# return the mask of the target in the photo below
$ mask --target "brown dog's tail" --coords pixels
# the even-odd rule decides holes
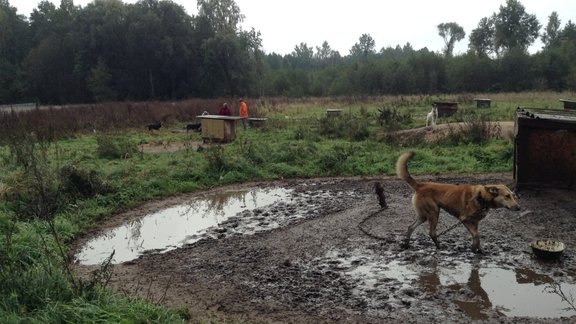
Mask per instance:
[[[396,170],[398,177],[399,177],[404,180],[414,189],[416,189],[418,182],[413,178],[411,176],[408,171],[407,166],[407,162],[416,154],[412,151],[411,151],[401,155],[398,159],[396,165]]]

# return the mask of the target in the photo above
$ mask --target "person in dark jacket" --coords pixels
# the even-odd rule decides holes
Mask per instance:
[[[228,103],[223,103],[219,111],[219,115],[230,116],[231,116],[232,113],[230,109],[227,104]]]

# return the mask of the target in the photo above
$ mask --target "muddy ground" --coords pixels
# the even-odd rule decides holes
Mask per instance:
[[[216,191],[241,187],[281,187],[294,189],[292,201],[245,212],[212,230],[197,242],[162,254],[150,254],[115,266],[109,286],[120,293],[144,298],[171,307],[184,307],[189,309],[193,317],[192,321],[291,323],[379,323],[388,322],[435,323],[468,322],[475,320],[503,323],[570,323],[576,321],[576,312],[568,310],[565,317],[516,316],[497,302],[486,282],[490,270],[499,269],[515,273],[516,281],[543,287],[555,282],[575,284],[576,264],[573,254],[576,243],[575,192],[555,189],[527,189],[519,193],[522,211],[494,210],[480,224],[482,255],[470,252],[470,236],[461,225],[439,237],[443,249],[437,250],[427,235],[427,224],[423,225],[414,233],[411,248],[403,249],[400,245],[404,233],[414,214],[410,204],[411,190],[405,183],[392,177],[311,179],[248,184],[212,189]],[[537,238],[552,238],[564,241],[567,247],[561,259],[555,262],[544,262],[534,259],[528,243]],[[418,179],[457,183],[513,183],[508,174],[485,174],[481,175],[418,177]],[[160,202],[154,202],[125,214],[114,217],[101,227],[114,226],[121,222],[186,200],[191,196],[183,196]],[[380,181],[384,188],[388,209],[380,209],[373,185]],[[258,223],[264,230],[251,235],[242,235],[243,220]],[[453,217],[442,212],[439,233],[456,222]],[[465,278],[448,283],[442,282],[446,273]],[[86,275],[96,267],[77,265],[77,272]],[[265,230],[266,225],[282,218],[281,227]],[[301,212],[305,217],[291,219],[290,215]],[[538,308],[537,302],[526,307]],[[510,298],[523,299],[521,294]]]

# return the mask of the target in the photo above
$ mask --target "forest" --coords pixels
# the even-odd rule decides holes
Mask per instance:
[[[84,7],[75,5],[73,0],[61,0],[59,7],[48,1],[41,1],[29,16],[19,15],[9,0],[0,0],[0,104],[28,103],[49,104],[91,103],[125,101],[175,100],[235,96],[258,98],[265,97],[303,97],[438,94],[473,92],[576,91],[576,25],[570,20],[563,24],[557,12],[552,11],[547,22],[539,22],[535,16],[528,13],[520,1],[508,0],[490,16],[481,19],[468,36],[456,22],[438,22],[438,35],[443,38],[447,47],[441,52],[413,48],[409,43],[378,49],[371,35],[363,33],[347,54],[333,50],[326,41],[318,47],[304,43],[296,44],[292,53],[284,55],[264,52],[260,33],[255,27],[245,31],[239,26],[245,17],[234,0],[197,0],[197,15],[188,15],[182,6],[167,0],[143,0],[128,5],[120,0],[95,0]],[[453,56],[454,43],[468,40],[468,52]],[[529,53],[528,48],[538,39],[542,40],[543,47],[535,53]]]

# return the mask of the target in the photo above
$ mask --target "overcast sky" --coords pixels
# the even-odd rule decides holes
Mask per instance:
[[[295,46],[303,42],[310,47],[320,46],[325,41],[342,55],[348,55],[351,47],[356,43],[362,34],[369,34],[375,41],[377,50],[389,46],[404,45],[408,42],[417,50],[425,47],[433,51],[441,51],[444,45],[443,39],[438,34],[437,25],[441,23],[455,22],[464,28],[467,37],[456,44],[454,54],[466,52],[470,32],[476,28],[481,18],[489,16],[498,11],[500,6],[505,4],[507,0],[485,0],[477,1],[455,0],[357,0],[353,1],[333,0],[235,0],[245,18],[241,28],[248,30],[252,27],[261,32],[264,51],[268,53],[288,54],[292,52]],[[549,15],[554,11],[558,13],[563,27],[569,19],[576,23],[576,0],[521,0],[527,13],[536,15],[542,26],[541,33],[547,23]],[[9,0],[10,4],[18,9],[18,13],[28,16],[41,0]],[[172,0],[183,6],[191,16],[197,13],[196,0]],[[74,0],[74,4],[83,7],[94,0]],[[541,48],[541,44],[537,43],[529,51],[534,52]],[[58,6],[61,0],[49,0]],[[125,3],[134,3],[138,0],[124,0]]]

